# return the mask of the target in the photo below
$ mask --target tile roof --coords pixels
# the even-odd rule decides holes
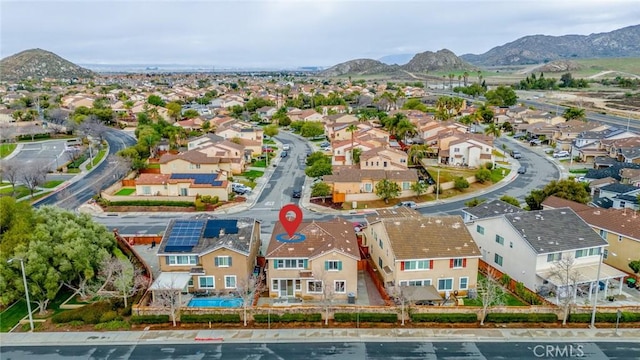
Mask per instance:
[[[500,200],[494,200],[482,203],[476,206],[464,208],[463,211],[468,213],[476,218],[483,218],[497,216],[508,213],[516,213],[524,211],[523,209]]]
[[[422,214],[416,210],[408,207],[393,207],[395,208],[380,209],[376,211],[378,213],[371,215],[365,217],[366,221],[370,224],[381,221],[381,220],[391,218],[391,219],[412,218],[423,218]]]
[[[328,182],[360,182],[363,180],[378,180],[385,179],[400,181],[400,180],[413,181],[418,181],[417,171],[415,169],[401,170],[390,170],[368,169],[363,170],[350,167],[340,166],[334,166],[334,170],[332,175],[327,175],[323,176],[323,181]]]
[[[627,209],[609,209],[591,208],[591,209],[579,212],[578,214],[584,221],[593,226],[630,237],[640,242],[640,213]]]
[[[588,205],[573,201],[562,198],[553,195],[546,198],[542,203],[545,209],[549,208],[550,209],[566,208],[566,207],[570,208],[576,212],[580,212],[580,211],[593,209],[593,207],[588,206]]]
[[[326,221],[312,221],[302,222],[299,226],[296,232],[306,236],[306,240],[299,243],[287,243],[281,242],[276,239],[277,234],[287,234],[280,221],[275,223],[268,249],[266,258],[278,258],[282,257],[287,258],[298,257],[311,259],[317,257],[334,250],[338,251],[357,260],[360,259],[356,235],[352,224],[340,218],[336,218]]]
[[[634,191],[639,190],[639,188],[632,185],[616,183],[615,183],[600,187],[601,191],[605,191],[623,194]]]
[[[603,239],[583,220],[570,208],[555,209],[523,212],[503,215],[505,219],[522,238],[529,243],[533,250],[538,254],[551,253],[577,249],[602,246],[606,246],[607,242]]]
[[[167,183],[170,177],[170,174],[162,174],[142,173],[136,180],[136,185],[162,185]]]
[[[448,216],[413,218],[382,219],[381,222],[389,238],[390,244],[397,260],[414,259],[425,259],[481,256],[479,249],[460,216]]]
[[[170,162],[174,160],[183,160],[193,164],[210,164],[229,163],[231,159],[224,157],[226,158],[216,157],[209,157],[199,149],[195,149],[176,154],[167,153],[162,155],[158,162],[161,164],[165,164]]]

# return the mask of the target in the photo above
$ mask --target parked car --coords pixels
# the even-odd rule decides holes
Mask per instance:
[[[262,152],[267,152],[265,153],[272,152],[274,151],[274,149],[268,146],[263,146],[262,148]]]
[[[518,170],[518,174],[525,174],[527,170],[528,169],[524,166],[521,166]]]
[[[366,229],[367,224],[363,222],[353,222],[354,230],[356,232],[361,232],[365,227]]]
[[[559,158],[566,157],[570,156],[569,152],[564,150],[563,151],[559,151],[554,153],[553,156],[555,158]]]
[[[413,201],[404,201],[397,204],[396,207],[408,207],[413,209],[417,208],[417,204]]]
[[[249,187],[243,184],[239,183],[232,183],[232,191],[236,193],[237,194],[243,195],[251,192],[252,191],[251,187]]]
[[[284,144],[283,146],[283,150],[285,151],[289,151],[290,149],[290,145],[288,144]]]
[[[328,142],[323,142],[318,145],[321,147],[330,147],[330,143]]]
[[[511,149],[510,154],[514,159],[518,159],[522,158],[522,154],[518,151],[516,150],[512,150]]]
[[[288,156],[288,152],[287,151],[283,151],[280,156],[282,157],[280,158],[284,158]]]
[[[294,190],[292,194],[292,197],[295,198],[301,198],[302,191],[300,190]]]

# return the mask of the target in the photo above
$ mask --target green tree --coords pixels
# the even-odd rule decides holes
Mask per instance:
[[[189,109],[184,112],[183,117],[187,119],[190,119],[198,117],[200,115],[198,111],[193,109]]]
[[[640,281],[640,279],[638,276],[638,275],[640,272],[640,259],[638,260],[634,260],[629,262],[628,265],[629,267],[633,272],[636,276],[636,280],[637,282]]]
[[[311,166],[318,162],[326,162],[330,163],[331,162],[331,158],[323,153],[324,152],[317,151],[319,152],[315,152],[308,156],[306,160],[306,164],[307,166]]]
[[[476,180],[480,183],[484,183],[490,180],[491,178],[491,171],[485,168],[481,168],[476,171],[475,176]]]
[[[500,200],[510,204],[517,207],[520,207],[520,201],[513,197],[507,195],[503,195],[500,199]]]
[[[308,167],[305,170],[305,174],[310,177],[318,177],[326,175],[330,175],[332,172],[332,166],[330,161],[319,161]]]
[[[414,183],[411,185],[411,190],[415,193],[418,198],[428,190],[428,184],[423,181],[419,181]]]
[[[147,100],[148,103],[152,105],[163,107],[165,106],[165,102],[162,100],[160,96],[156,95],[150,95]]]
[[[332,191],[331,187],[328,184],[324,182],[317,182],[312,186],[311,191],[311,196],[314,197],[323,197],[323,201],[324,203],[324,198],[330,196]]]
[[[478,108],[474,114],[475,117],[477,121],[485,123],[489,123],[493,122],[493,119],[495,115],[493,111],[488,107],[484,104]]]
[[[480,198],[473,198],[473,199],[466,202],[465,201],[465,206],[470,207],[474,207],[486,202],[486,199]]]
[[[351,150],[354,164],[359,164],[360,162],[360,158],[362,151],[362,149],[356,147]]]
[[[470,185],[468,181],[463,177],[456,177],[454,180],[454,188],[460,191],[462,191],[468,188],[469,188]]]
[[[358,128],[356,124],[350,124],[346,129],[346,131],[351,133],[351,151],[352,163],[355,163],[354,156],[353,158],[353,153],[355,137],[355,132],[358,131]]]
[[[324,126],[322,122],[305,122],[300,131],[302,136],[305,137],[314,137],[319,136],[324,134]]]
[[[407,119],[402,119],[396,126],[395,131],[396,135],[400,138],[404,139],[406,143],[406,141],[407,137],[415,135],[417,131],[417,129],[416,125],[411,122]]]
[[[399,196],[401,191],[399,185],[395,182],[391,181],[387,179],[383,179],[377,183],[375,187],[375,194],[380,198],[386,202],[384,203],[388,203],[390,199],[393,199]]]
[[[264,127],[263,131],[264,135],[271,137],[278,135],[279,131],[278,127],[279,126],[271,124],[273,125],[268,125]]]
[[[412,98],[410,99],[409,99],[403,104],[402,109],[405,110],[417,110],[425,113],[429,111],[427,107],[420,99],[416,98]]]
[[[496,137],[496,138],[501,136],[501,131],[499,125],[498,127],[495,123],[491,123],[484,129],[484,133],[487,135]]]
[[[585,113],[584,109],[577,108],[573,107],[569,107],[571,108],[568,108],[564,111],[563,116],[567,121],[570,120],[576,119],[581,120],[585,120]]]
[[[409,165],[416,166],[420,163],[420,160],[424,158],[428,153],[430,151],[430,147],[427,145],[422,144],[418,145],[413,145],[409,148],[408,153],[408,157]]]
[[[501,106],[511,106],[517,104],[517,96],[513,88],[509,87],[502,86],[498,86],[495,90],[490,90],[485,93],[485,97],[490,105]]]
[[[571,179],[563,179],[565,180],[552,181],[541,190],[532,190],[525,200],[530,210],[542,210],[542,202],[548,197],[552,195],[569,200],[585,204],[590,201],[590,194],[587,183],[577,182]]]
[[[169,116],[175,120],[180,120],[182,107],[180,103],[176,102],[171,102],[166,104],[166,108]]]

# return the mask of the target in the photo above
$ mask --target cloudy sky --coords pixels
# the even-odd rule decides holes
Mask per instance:
[[[502,1],[416,0],[412,1],[342,0],[236,1],[142,0],[112,1],[0,0],[0,56],[4,57],[26,49],[39,48],[51,51],[73,62],[83,64],[182,64],[227,67],[302,66],[327,66],[357,58],[379,58],[386,55],[413,53],[448,48],[457,54],[482,53],[494,47],[527,35],[538,34],[556,35],[604,32],[640,23],[640,8],[638,0],[518,0]]]

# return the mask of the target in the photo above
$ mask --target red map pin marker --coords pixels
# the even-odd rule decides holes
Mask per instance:
[[[302,221],[303,217],[301,209],[297,205],[293,204],[288,204],[281,208],[279,215],[279,219],[286,231],[290,238],[292,238],[299,226]],[[287,214],[292,211],[295,215],[295,218],[291,219],[287,218]]]

